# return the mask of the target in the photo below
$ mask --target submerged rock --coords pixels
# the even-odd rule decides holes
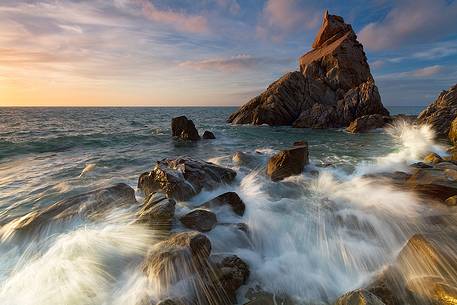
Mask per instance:
[[[278,181],[290,176],[299,174],[303,172],[304,166],[309,163],[308,148],[307,143],[306,145],[296,146],[290,149],[284,150],[273,156],[269,159],[267,166],[267,175],[270,176],[273,181]]]
[[[327,11],[323,18],[323,22],[315,41],[312,50],[300,58],[300,71],[288,73],[270,85],[267,90],[251,100],[230,116],[228,122],[236,124],[247,124],[290,125],[297,127],[323,128],[348,126],[350,122],[361,116],[375,114],[388,115],[388,111],[383,107],[379,93],[372,77],[362,45],[358,41],[352,27],[344,22],[343,18],[333,15],[329,15]]]
[[[172,119],[172,135],[181,139],[186,140],[200,140],[200,137],[196,128],[192,120],[188,120],[186,116],[179,116],[181,117],[176,117]]]
[[[217,218],[215,214],[207,210],[203,209],[195,209],[180,218],[181,223],[188,228],[202,232],[207,232],[211,230],[216,226],[217,222]]]
[[[259,166],[260,162],[256,156],[246,153],[239,151],[238,151],[233,154],[232,159],[233,163],[238,166],[245,166],[249,168],[254,168]]]
[[[138,203],[135,198],[135,191],[129,186],[123,183],[121,183],[110,187],[98,189],[90,192],[68,198],[57,202],[47,207],[33,211],[21,217],[12,220],[7,226],[14,230],[26,230],[39,229],[41,226],[56,222],[70,219],[74,217],[87,217],[91,218],[100,217],[114,208],[125,206],[137,205]]]
[[[215,135],[210,131],[205,131],[203,134],[203,139],[216,139]]]
[[[427,124],[431,126],[438,135],[446,137],[450,134],[451,124],[457,116],[457,84],[452,87],[446,91],[442,91],[436,100],[432,103],[424,110],[419,114],[417,121],[420,124]],[[452,133],[450,138],[454,138]]]
[[[201,208],[211,209],[219,207],[225,205],[229,205],[236,214],[242,217],[245,211],[245,205],[244,203],[238,195],[237,193],[233,192],[226,192],[206,202],[199,206]]]
[[[231,182],[236,177],[236,172],[228,168],[225,168],[212,163],[199,160],[192,159],[188,157],[179,157],[175,159],[164,159],[158,162],[151,172],[142,174],[139,179],[138,188],[142,190],[146,196],[154,192],[160,191],[164,192],[167,196],[179,200],[187,200],[200,192],[204,188],[210,190],[222,184]]]
[[[159,193],[154,193],[147,197],[144,203],[141,208],[137,214],[137,218],[139,223],[145,223],[156,229],[169,230],[171,227],[172,218],[174,217],[176,203],[174,199],[168,198],[163,194]]]
[[[375,114],[371,115],[366,115],[358,118],[352,122],[346,130],[349,132],[354,133],[361,133],[369,131],[374,129],[381,128],[385,127],[385,125],[391,122],[391,118],[389,116],[385,116],[378,114]]]
[[[340,297],[335,301],[334,305],[385,305],[377,296],[364,289],[360,289],[358,290],[352,291],[345,294]]]

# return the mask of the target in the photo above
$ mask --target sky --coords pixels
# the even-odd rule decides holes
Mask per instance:
[[[352,25],[366,52],[371,69],[385,105],[425,105],[434,100],[439,93],[457,82],[457,1],[441,0],[358,0],[336,1],[293,0],[0,0],[0,106],[223,106],[243,104],[266,88],[270,83],[289,71],[298,70],[298,58],[310,49],[325,10],[341,16]]]

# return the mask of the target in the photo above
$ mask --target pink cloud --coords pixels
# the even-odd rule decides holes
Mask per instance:
[[[191,68],[199,70],[212,70],[228,72],[232,72],[252,67],[257,65],[260,59],[248,55],[242,54],[229,58],[224,58],[210,59],[195,61],[186,61],[179,64],[180,67],[184,67]]]
[[[363,28],[358,34],[360,41],[369,49],[376,50],[380,50],[400,47],[405,44],[433,41],[449,34],[450,30],[455,32],[455,22],[457,19],[457,2],[453,2],[449,3],[445,0],[427,1],[429,0],[406,0],[396,7],[392,9],[382,21],[370,23]]]
[[[262,38],[270,38],[275,41],[281,40],[286,35],[299,29],[303,30],[307,28],[310,29],[318,26],[320,21],[321,13],[313,9],[309,10],[302,9],[296,0],[268,0],[262,12],[262,15],[256,29],[258,36]]]
[[[144,13],[147,18],[155,22],[165,24],[171,26],[177,30],[182,32],[199,33],[206,33],[210,32],[207,18],[201,15],[190,15],[183,13],[170,10],[161,10],[156,7],[153,3],[148,0],[136,0],[142,7]]]

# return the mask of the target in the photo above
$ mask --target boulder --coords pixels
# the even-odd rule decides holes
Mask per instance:
[[[226,205],[231,206],[232,210],[239,216],[243,216],[243,215],[245,211],[245,205],[243,201],[241,199],[236,192],[226,192],[206,202],[199,206],[199,208],[202,208],[211,209]]]
[[[389,116],[385,116],[378,114],[375,114],[371,115],[366,115],[358,118],[352,122],[346,130],[349,132],[354,133],[361,133],[369,131],[375,129],[384,127],[391,122],[391,118]]]
[[[202,138],[205,139],[216,139],[215,135],[210,131],[205,131],[203,134]]]
[[[183,140],[190,140],[194,141],[196,140],[200,140],[200,137],[196,128],[192,120],[188,120],[186,116],[179,116],[181,117],[176,117],[172,119],[172,125],[171,123],[172,131],[172,135]]]
[[[210,190],[224,183],[229,183],[236,177],[236,172],[228,168],[225,168],[212,163],[199,160],[192,159],[188,157],[179,157],[175,159],[164,159],[158,162],[151,172],[143,173],[140,177],[138,183],[138,188],[144,192],[145,196],[158,191],[164,192],[169,197],[178,200],[187,200],[200,192],[204,188]]]
[[[254,168],[259,166],[260,162],[256,156],[246,153],[240,151],[236,151],[232,156],[232,160],[235,166],[245,166],[249,168]]]
[[[302,173],[305,165],[309,164],[308,147],[307,145],[303,145],[299,146],[294,146],[293,148],[281,151],[273,156],[268,160],[267,169],[267,175],[270,176],[273,181],[278,181],[290,176],[295,175]]]
[[[90,192],[74,196],[57,202],[47,207],[35,210],[21,217],[15,218],[6,224],[2,229],[11,230],[19,230],[23,231],[30,230],[39,229],[44,225],[64,221],[76,217],[80,217],[93,218],[100,217],[114,208],[126,206],[137,205],[138,203],[135,198],[135,191],[129,186],[123,183],[121,183],[110,187],[98,189]]]
[[[457,204],[457,195],[455,195],[450,197],[445,200],[445,204],[449,206],[456,206]]]
[[[450,128],[448,135],[449,139],[454,145],[457,144],[457,116],[452,120]]]
[[[212,265],[215,272],[215,281],[220,283],[224,291],[231,300],[236,301],[236,290],[244,284],[245,284],[250,274],[249,266],[241,259],[235,255],[223,257],[222,258],[218,257],[212,259]]]
[[[446,91],[442,91],[436,100],[420,113],[416,121],[420,124],[426,124],[430,125],[439,136],[447,137],[450,134],[451,124],[457,116],[457,84],[452,87]]]
[[[176,203],[174,199],[168,198],[162,193],[153,193],[146,198],[144,203],[140,209],[137,214],[137,218],[139,223],[145,223],[149,225],[154,229],[163,230],[169,230],[171,227],[172,218],[174,217]]]
[[[337,305],[385,305],[377,296],[368,291],[363,289],[359,289],[359,290],[352,291],[345,294],[340,297],[336,300],[334,304]]]
[[[330,15],[326,11],[321,27],[311,50],[300,58],[300,71],[290,72],[273,83],[262,93],[248,102],[229,117],[228,122],[236,124],[248,124],[289,125],[302,128],[322,128],[347,126],[357,118],[365,115],[378,114],[387,116],[388,112],[382,105],[380,95],[372,77],[362,45],[357,41],[357,37],[350,25],[345,23],[342,17],[334,15]]]
[[[424,168],[417,168],[413,170],[411,175],[406,182],[407,187],[417,192],[425,195],[432,199],[438,199],[444,202],[448,198],[457,194],[457,170],[449,165],[442,164],[448,162],[443,162],[437,165],[442,165],[442,167]],[[443,167],[447,165],[447,168]]]
[[[202,232],[207,232],[211,230],[216,226],[217,222],[217,218],[215,214],[207,210],[203,209],[195,209],[180,218],[181,223],[188,228]]]
[[[432,152],[425,156],[423,162],[426,164],[437,164],[443,161],[443,159],[437,154]]]

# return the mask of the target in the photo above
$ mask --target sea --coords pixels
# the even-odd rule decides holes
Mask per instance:
[[[284,126],[278,127],[227,124],[226,120],[236,107],[152,107],[148,108],[0,108],[0,304],[7,305],[139,305],[144,296],[156,303],[164,298],[187,294],[183,287],[163,292],[144,276],[141,265],[149,247],[159,240],[149,228],[131,224],[131,211],[118,209],[101,219],[72,219],[69,223],[53,225],[33,236],[17,235],[9,224],[30,212],[41,209],[65,198],[122,182],[136,189],[139,175],[150,170],[158,160],[185,155],[232,168],[238,173],[234,182],[214,190],[205,190],[187,202],[177,202],[176,213],[178,217],[197,205],[226,191],[236,191],[246,204],[246,213],[242,217],[226,214],[218,215],[219,223],[246,223],[249,229],[249,240],[241,239],[227,226],[219,225],[208,233],[215,254],[236,254],[249,264],[251,272],[248,282],[238,292],[239,304],[243,304],[250,289],[258,289],[277,295],[286,295],[296,300],[297,304],[330,304],[341,294],[361,286],[393,260],[405,241],[418,230],[417,217],[428,212],[415,194],[378,184],[367,178],[369,174],[406,170],[409,164],[419,161],[425,153],[432,151],[445,155],[446,143],[436,140],[433,131],[427,126],[420,127],[399,123],[385,129],[362,134],[351,134],[342,129],[298,129]],[[300,140],[309,142],[310,164],[302,175],[290,177],[280,182],[271,182],[265,174],[265,164],[270,156]],[[193,120],[200,133],[206,130],[212,131],[217,139],[185,142],[171,138],[171,118],[184,115]],[[237,150],[257,157],[261,166],[250,168],[234,163],[232,157]],[[391,114],[418,114],[423,107],[388,107]],[[173,230],[184,230],[177,220]],[[137,199],[141,203],[142,193],[136,190]]]

